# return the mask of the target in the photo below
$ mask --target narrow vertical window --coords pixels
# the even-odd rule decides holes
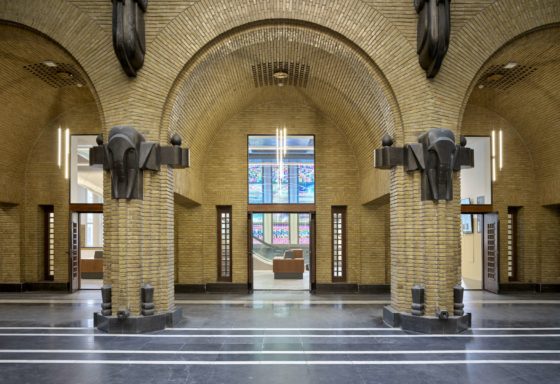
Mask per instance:
[[[47,206],[42,206],[44,214],[44,236],[45,240],[44,244],[44,280],[54,280],[54,259],[55,255],[54,246],[54,238],[55,234],[54,229],[54,207],[51,205],[45,205]]]
[[[231,227],[232,223],[232,206],[217,206],[218,252],[218,281],[232,282],[232,252],[231,235],[232,231]]]
[[[508,207],[507,235],[507,248],[508,270],[508,281],[517,281],[517,216],[519,208],[517,207]]]
[[[346,206],[333,206],[332,210],[332,278],[333,282],[341,282],[346,281]]]

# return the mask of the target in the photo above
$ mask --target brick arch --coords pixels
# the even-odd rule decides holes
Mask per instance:
[[[368,56],[351,42],[335,33],[320,26],[288,20],[272,20],[242,26],[219,36],[197,53],[187,64],[175,81],[165,106],[161,122],[160,141],[165,141],[172,133],[179,133],[193,152],[193,172],[204,149],[222,123],[236,113],[264,100],[302,99],[338,122],[337,126],[341,129],[353,146],[363,176],[378,172],[371,167],[373,150],[385,132],[402,138],[402,122],[399,108],[394,95],[384,76]],[[313,75],[307,88],[285,87],[255,88],[249,64],[259,58],[277,57],[278,52],[286,52],[287,56],[278,58],[298,60],[306,57],[311,66]],[[382,175],[381,185],[386,188],[386,175]],[[178,174],[179,181],[185,172]]]
[[[97,104],[104,125],[105,121],[103,117],[107,110],[105,100],[109,98],[110,88],[117,84],[122,84],[118,80],[120,68],[112,53],[112,46],[111,35],[105,32],[91,17],[84,13],[80,9],[64,0],[20,0],[0,2],[0,21],[24,27],[42,35],[52,41],[68,53],[79,66]]]
[[[400,112],[404,127],[417,126],[428,120],[429,107],[419,112],[410,101],[421,97],[429,104],[435,102],[423,72],[418,65],[415,50],[397,28],[372,6],[356,0],[341,1],[331,1],[318,4],[278,0],[273,2],[263,0],[211,1],[202,0],[196,5],[186,9],[163,29],[152,43],[145,65],[144,80],[149,88],[158,88],[158,100],[162,92],[167,95],[171,93],[176,79],[184,67],[199,50],[219,35],[240,26],[254,22],[278,19],[291,20],[323,26],[346,38],[362,50],[377,66],[389,84],[399,105],[407,105]],[[164,110],[164,106],[155,102],[149,107]]]
[[[472,92],[483,71],[485,64],[501,49],[517,39],[533,31],[560,23],[560,2],[556,0],[533,0],[530,6],[522,7],[517,0],[500,0],[489,6],[466,24],[451,42],[448,54],[444,64],[447,68],[443,71],[440,80],[445,84],[453,84],[453,87],[440,87],[437,92],[441,97],[453,101],[447,105],[449,109],[445,114],[450,118],[446,122],[459,130],[467,103]]]
[[[351,63],[354,70],[360,73],[363,79],[370,81],[369,91],[376,95],[377,102],[382,105],[382,109],[387,111],[383,116],[382,121],[369,121],[367,116],[362,117],[364,125],[371,124],[367,129],[375,130],[380,139],[383,133],[400,135],[402,128],[399,109],[393,93],[387,81],[371,59],[350,42],[328,30],[315,25],[294,23],[290,21],[277,21],[261,22],[247,25],[220,36],[207,45],[190,60],[175,81],[165,105],[161,123],[162,130],[160,139],[163,140],[177,130],[175,119],[169,117],[178,109],[184,109],[188,102],[190,93],[196,90],[198,79],[203,76],[206,80],[225,74],[217,72],[212,66],[219,60],[223,60],[229,55],[236,54],[248,47],[254,52],[251,45],[268,44],[267,40],[271,30],[278,28],[289,28],[289,34],[291,38],[298,39],[297,44],[304,46],[310,46],[312,42],[314,47],[307,50],[304,56],[311,55],[308,59],[318,61],[315,53],[310,52],[318,51],[325,55],[328,50],[336,46],[337,61]],[[344,90],[338,90],[331,84],[320,88],[329,88],[327,94],[334,92],[340,92],[339,103],[349,106],[348,94],[343,98]],[[224,103],[229,104],[226,95],[230,90],[227,86],[222,86],[223,90],[219,94],[224,96]],[[210,86],[203,85],[204,89],[220,87],[219,82],[213,82]],[[346,79],[344,83],[351,87],[352,83],[346,83],[347,78],[331,72],[332,76]],[[364,108],[362,100],[355,100],[352,104],[359,104]],[[231,69],[224,75],[228,76],[238,71]],[[362,92],[353,89],[351,95]],[[254,82],[244,85],[252,87]],[[230,61],[234,67],[237,62]],[[378,132],[380,125],[383,132]],[[316,95],[320,99],[324,95]],[[349,73],[353,70],[348,68]],[[374,128],[373,123],[377,123]],[[297,55],[302,53],[293,53]],[[243,109],[242,105],[238,106]]]

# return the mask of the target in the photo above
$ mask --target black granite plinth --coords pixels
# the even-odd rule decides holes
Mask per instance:
[[[102,331],[109,333],[128,333],[135,334],[156,331],[165,329],[167,327],[175,327],[182,319],[182,309],[179,308],[172,312],[161,313],[149,316],[130,316],[125,319],[120,319],[115,316],[104,316],[97,312],[94,315],[94,327]]]
[[[388,325],[392,327],[400,327],[400,313],[395,310],[390,306],[385,306],[383,309],[383,321]]]
[[[404,330],[428,334],[455,334],[463,332],[469,329],[471,325],[471,314],[467,313],[462,316],[450,316],[448,319],[444,320],[431,316],[415,316],[409,313],[398,312],[390,306],[386,306],[383,310],[383,319],[386,324],[392,327],[400,327]]]

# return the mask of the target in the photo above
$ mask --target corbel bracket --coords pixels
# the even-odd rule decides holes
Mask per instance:
[[[97,147],[90,148],[90,166],[103,166],[104,170],[111,173],[112,187],[112,199],[143,199],[143,170],[159,171],[162,164],[175,168],[185,168],[189,166],[189,149],[181,147],[181,137],[175,133],[170,141],[172,146],[161,146],[157,143],[145,141],[144,136],[132,127],[126,126],[118,126],[112,128],[109,134],[109,142],[104,145],[102,134],[97,137]]]
[[[408,144],[403,147],[393,147],[393,139],[387,134],[382,139],[382,147],[375,150],[374,155],[374,168],[387,169],[402,165],[405,171],[410,172],[418,170],[422,172],[422,200],[453,200],[452,172],[458,171],[462,168],[469,168],[474,166],[474,150],[466,147],[466,140],[462,135],[459,146],[455,144],[453,131],[435,128],[420,135],[417,143]]]

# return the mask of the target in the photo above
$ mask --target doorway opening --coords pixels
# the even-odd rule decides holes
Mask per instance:
[[[484,290],[495,293],[499,292],[499,222],[497,213],[461,213],[462,231],[462,253],[461,257],[462,277],[462,285],[465,289],[472,290]]]
[[[308,291],[312,289],[313,242],[313,229],[314,213],[293,213],[281,212],[279,213],[255,213],[249,214],[249,262],[250,268],[249,272],[253,290],[279,290]]]
[[[100,289],[103,284],[103,213],[81,213],[79,219],[80,234],[79,265],[80,289]]]
[[[102,212],[71,212],[71,226],[70,249],[71,261],[70,265],[71,281],[71,285],[70,289],[72,292],[77,290],[100,289],[103,285],[103,233],[104,225]]]

